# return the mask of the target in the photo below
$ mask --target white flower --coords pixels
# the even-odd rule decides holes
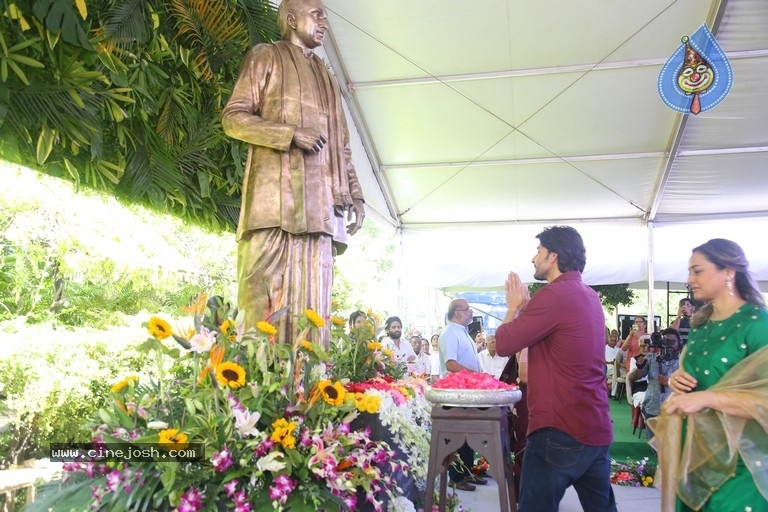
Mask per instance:
[[[210,351],[216,340],[216,331],[209,331],[207,328],[203,327],[200,333],[195,334],[189,341],[191,346],[189,350],[198,353],[204,353]]]
[[[407,498],[402,496],[398,496],[391,500],[388,505],[388,512],[416,512],[414,504]]]
[[[254,436],[260,433],[256,426],[257,423],[260,418],[260,412],[254,412],[252,413],[245,409],[241,410],[236,409],[233,411],[236,428],[241,437]]]
[[[261,458],[257,461],[257,467],[260,471],[264,472],[269,471],[274,472],[279,471],[285,468],[287,464],[274,460],[278,457],[283,457],[283,453],[278,451],[274,451]]]
[[[147,423],[147,428],[152,429],[160,430],[168,428],[168,424],[166,422],[160,421],[151,421]]]

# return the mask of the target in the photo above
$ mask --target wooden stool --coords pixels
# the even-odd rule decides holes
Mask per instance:
[[[440,512],[446,511],[447,473],[450,456],[466,442],[475,451],[484,456],[490,466],[488,472],[498,484],[500,505],[500,512],[517,512],[507,421],[508,406],[486,408],[456,407],[452,408],[435,405],[432,409],[432,431],[429,462],[426,484],[425,511],[431,511],[433,506],[435,477],[440,474],[439,501],[438,505]]]

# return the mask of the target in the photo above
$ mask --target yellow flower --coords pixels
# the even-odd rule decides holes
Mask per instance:
[[[228,361],[217,365],[215,369],[216,373],[216,377],[219,384],[224,387],[228,386],[232,388],[237,388],[242,387],[245,383],[246,372],[241,366],[233,362]]]
[[[305,340],[301,340],[300,344],[302,348],[308,351],[312,352],[313,350],[312,344],[309,341]]]
[[[156,338],[162,340],[171,336],[172,332],[171,327],[168,322],[158,317],[153,317],[149,320],[148,327],[149,333]]]
[[[358,393],[355,399],[355,405],[358,410],[362,412],[367,412],[373,414],[379,411],[380,403],[380,397],[374,395],[370,395]]]
[[[128,376],[112,386],[109,390],[113,393],[118,393],[126,387],[132,382],[135,384],[138,380],[138,376]]]
[[[386,356],[390,358],[393,358],[394,356],[391,350],[385,348],[385,349],[382,350],[382,353]]]
[[[225,319],[222,323],[220,327],[220,332],[225,335],[226,335],[233,325],[230,319]]]
[[[283,447],[287,449],[293,449],[295,446],[295,439],[292,434],[292,433],[296,427],[296,423],[292,421],[290,422],[283,418],[279,418],[272,423],[273,432],[270,437],[273,442],[282,444]]]
[[[187,448],[188,444],[188,435],[176,429],[166,429],[160,431],[158,434],[158,443],[169,449]]]
[[[331,405],[338,406],[343,404],[346,391],[340,381],[333,383],[329,380],[324,380],[318,383],[318,388],[321,392],[325,401]]]
[[[378,342],[368,342],[367,344],[367,348],[371,351],[381,350],[382,348],[382,344]]]
[[[346,320],[338,316],[335,315],[331,317],[331,321],[333,325],[340,326],[342,326],[346,324]]]
[[[306,317],[318,328],[321,328],[325,326],[325,320],[319,316],[316,312],[311,309],[307,309],[305,312]]]
[[[276,334],[277,330],[273,325],[265,321],[261,321],[256,324],[257,329],[263,333],[271,336],[272,335]]]
[[[407,401],[411,398],[410,391],[406,388],[401,386],[397,388],[399,389],[399,390],[403,395],[406,401]]]

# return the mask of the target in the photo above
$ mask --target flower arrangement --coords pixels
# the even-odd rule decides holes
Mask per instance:
[[[634,461],[628,458],[626,463],[620,463],[615,460],[611,459],[611,472],[610,481],[615,484],[628,486],[641,487],[647,487],[652,486],[657,466],[656,461],[646,457],[639,461]]]
[[[329,358],[332,362],[327,369],[330,378],[346,382],[345,390],[356,395],[362,416],[376,414],[375,421],[388,430],[386,437],[395,445],[399,457],[407,462],[410,475],[420,490],[424,490],[430,446],[431,406],[424,396],[426,381],[416,378],[407,378],[407,366],[396,359],[393,353],[374,340],[375,334],[378,330],[378,318],[370,309],[362,325],[352,330],[348,336],[344,331],[344,319],[332,317]],[[363,423],[370,424],[374,418],[362,418]]]
[[[378,329],[376,316],[369,311],[365,321],[348,335],[344,331],[345,320],[336,316],[332,316],[331,331],[332,342],[329,349],[331,365],[328,370],[329,374],[338,379],[345,378],[352,382],[363,382],[371,379],[385,377],[395,380],[401,379],[408,372],[404,363],[399,363],[391,351],[375,340],[375,334]]]
[[[160,455],[138,460],[107,458],[72,461],[66,464],[67,482],[48,500],[35,501],[33,509],[46,510],[53,503],[77,510],[96,509],[104,511],[149,510],[189,512],[229,510],[240,512],[270,509],[278,511],[356,510],[364,506],[379,511],[388,503],[397,510],[403,494],[393,474],[425,476],[429,449],[429,406],[423,396],[423,384],[416,380],[395,381],[401,371],[392,357],[368,342],[355,348],[332,319],[333,365],[326,368],[330,356],[311,336],[326,321],[310,309],[297,318],[299,330],[290,344],[275,339],[276,328],[266,320],[245,333],[241,316],[213,321],[204,296],[192,308],[193,326],[174,330],[161,318],[150,318],[147,327],[151,336],[141,347],[154,354],[158,367],[153,378],[129,375],[112,387],[113,404],[100,410],[92,427],[95,446],[159,447]],[[376,413],[406,457],[398,457],[390,444],[373,436],[370,428],[355,428],[355,420]],[[167,461],[168,454],[196,451],[198,458]],[[354,378],[367,378],[359,383],[342,375],[352,367]]]

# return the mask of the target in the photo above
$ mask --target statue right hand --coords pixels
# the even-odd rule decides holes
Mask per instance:
[[[318,153],[324,147],[327,142],[327,137],[317,130],[310,128],[296,128],[293,137],[293,143],[302,150],[312,153]]]

